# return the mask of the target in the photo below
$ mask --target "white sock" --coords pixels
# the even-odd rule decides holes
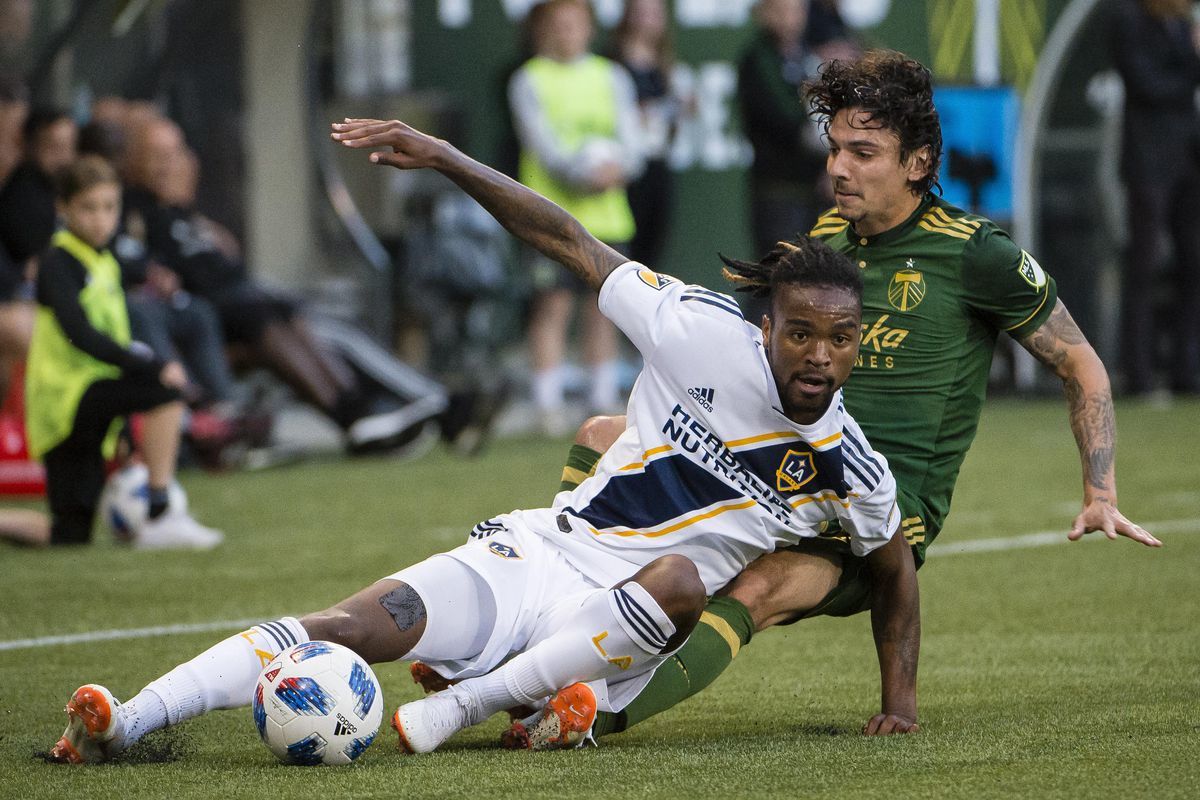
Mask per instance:
[[[557,410],[562,408],[564,404],[563,370],[558,366],[534,371],[531,377],[531,392],[535,408],[540,412]]]
[[[183,721],[215,709],[234,708],[250,704],[257,679],[262,669],[284,649],[309,640],[309,636],[296,618],[286,617],[275,621],[265,622],[217,643],[202,653],[148,684],[140,693],[121,706],[126,728],[122,740],[114,743],[116,751],[123,750],[148,733]]]
[[[589,410],[594,413],[612,413],[620,409],[618,377],[619,373],[619,361],[615,359],[592,365],[591,369],[589,393]]]
[[[660,656],[667,642],[675,632],[675,626],[648,592],[636,582],[629,582],[620,587],[591,595],[561,630],[486,675],[464,681],[452,689],[462,697],[471,725],[477,724],[498,711],[518,705],[532,705],[576,682],[613,677]]]

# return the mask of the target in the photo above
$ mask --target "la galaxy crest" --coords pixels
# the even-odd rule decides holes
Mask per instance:
[[[915,269],[914,260],[910,258],[906,262],[906,268],[895,272],[889,284],[887,293],[889,304],[898,311],[905,312],[915,309],[923,300],[927,290],[923,275],[919,270]]]
[[[676,282],[674,278],[654,272],[648,269],[639,269],[637,273],[638,278],[644,283],[657,291],[670,284]]]
[[[489,551],[498,556],[507,559],[521,559],[522,557],[513,547],[499,542],[491,542],[488,547]]]
[[[779,467],[776,472],[778,490],[782,492],[796,492],[816,477],[817,469],[811,452],[806,451],[802,452],[789,449],[784,456]]]

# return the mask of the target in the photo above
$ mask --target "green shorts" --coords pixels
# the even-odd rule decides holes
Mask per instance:
[[[838,583],[813,609],[791,621],[820,616],[851,616],[870,609],[872,588],[871,575],[866,558],[857,556],[851,552],[848,540],[844,538],[823,536],[806,540],[787,549],[792,552],[815,553],[840,559],[842,570]],[[913,548],[918,570],[924,560],[925,541],[935,538],[937,531],[927,532],[925,522],[928,512],[918,499],[901,489],[896,494],[902,517],[902,530],[914,543]],[[919,529],[917,541],[910,535],[910,528]]]

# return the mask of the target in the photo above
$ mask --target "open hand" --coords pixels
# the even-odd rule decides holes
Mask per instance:
[[[1078,540],[1088,533],[1102,530],[1108,539],[1116,540],[1119,534],[1151,547],[1162,547],[1162,542],[1122,515],[1116,507],[1105,500],[1098,499],[1089,502],[1075,519],[1068,537],[1072,542]]]
[[[159,381],[164,386],[181,390],[186,387],[188,380],[185,370],[179,362],[175,361],[169,361],[161,369],[159,375]]]
[[[343,122],[332,124],[331,137],[345,146],[358,149],[383,147],[390,148],[392,152],[373,152],[369,158],[372,163],[388,165],[403,169],[416,169],[434,166],[439,156],[445,153],[449,146],[446,142],[423,133],[397,120],[385,121],[370,119],[348,119]]]

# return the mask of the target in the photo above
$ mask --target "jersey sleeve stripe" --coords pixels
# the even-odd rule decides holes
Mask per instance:
[[[257,626],[262,630],[270,635],[275,641],[280,651],[296,643],[294,639],[284,627],[273,622],[262,622]]]
[[[848,447],[844,446],[843,451],[850,459],[859,464],[873,476],[876,482],[881,479],[883,472],[882,468],[873,456],[866,451],[865,447],[852,436],[847,435],[844,440]]]
[[[714,301],[707,298],[688,295],[681,296],[681,301],[691,301],[704,303],[720,309],[739,318],[745,320],[740,311],[733,311],[725,305]]]
[[[1042,297],[1036,308],[1024,319],[1017,323],[1004,329],[1006,331],[1011,331],[1024,325],[1036,316],[1043,307],[1049,295],[1049,280],[1045,284]]]
[[[837,432],[810,444],[811,448],[818,449],[838,441],[842,438],[842,432]]]
[[[735,300],[730,296],[711,291],[698,287],[690,287],[682,292],[684,298],[690,297],[705,298],[723,304],[730,310],[736,312],[741,315],[740,308]]]
[[[918,222],[918,226],[926,230],[933,232],[940,233],[956,238],[964,240],[969,240],[971,235],[948,229],[935,227],[927,222],[924,218]]]
[[[930,210],[939,220],[949,226],[953,226],[961,229],[966,232],[973,233],[979,229],[980,223],[964,217],[955,219],[950,217],[945,210],[935,206]]]
[[[846,467],[857,476],[861,483],[869,490],[873,490],[877,484],[877,480],[875,481],[870,480],[853,460],[847,459],[845,462]]]

